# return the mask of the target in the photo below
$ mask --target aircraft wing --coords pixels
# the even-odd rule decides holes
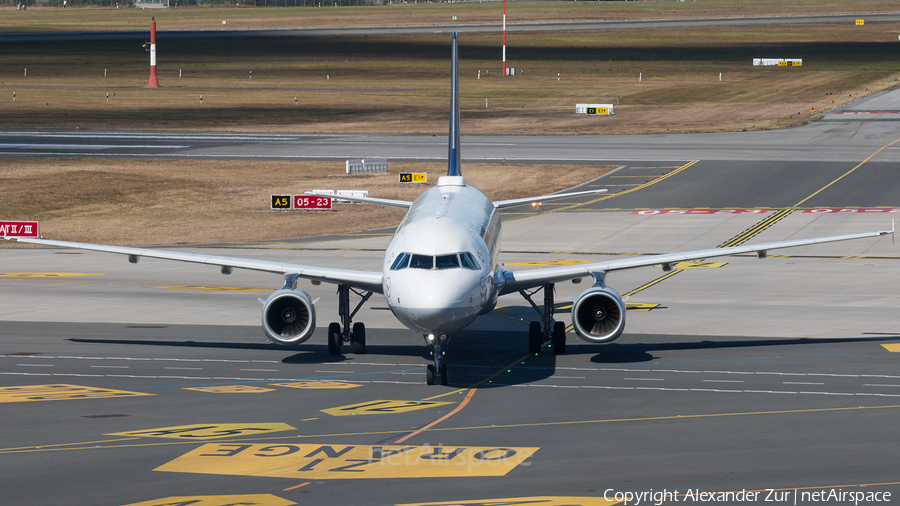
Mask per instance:
[[[496,208],[502,208],[522,204],[552,200],[576,196],[577,196],[607,192],[606,189],[591,190],[558,194],[552,194],[534,197],[514,199],[492,202]]]
[[[677,253],[643,256],[568,266],[504,272],[505,283],[500,295],[547,284],[588,276],[595,272],[603,272],[647,266],[697,260],[732,255],[756,252],[762,257],[769,250],[833,242],[892,235],[894,231],[893,226],[890,230],[814,238],[783,241]]]
[[[170,251],[83,243],[27,238],[17,238],[17,242],[50,246],[79,249],[128,255],[129,262],[136,263],[142,257],[154,258],[220,266],[224,274],[229,268],[239,268],[281,274],[296,274],[301,278],[336,284],[341,284],[382,294],[382,272],[360,271],[317,267],[269,261]]]
[[[330,197],[333,199],[340,199],[386,206],[404,208],[409,208],[413,203],[409,201],[396,200],[368,197],[362,197],[342,195],[338,195],[331,193],[322,193],[307,191],[303,194],[324,197]]]

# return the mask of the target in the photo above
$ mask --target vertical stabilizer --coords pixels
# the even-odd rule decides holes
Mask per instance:
[[[458,66],[457,32],[453,32],[452,47],[451,82],[451,100],[448,165],[447,176],[461,176],[460,147],[460,140],[459,125],[460,121],[459,110]]]

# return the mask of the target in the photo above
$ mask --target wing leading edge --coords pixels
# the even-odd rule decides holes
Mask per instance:
[[[627,258],[623,259],[568,266],[503,272],[505,283],[501,291],[501,295],[546,284],[589,276],[593,273],[604,272],[655,265],[689,261],[754,252],[761,253],[769,250],[858,239],[878,237],[895,234],[893,226],[891,230],[868,232],[816,238],[792,240],[694,251]]]
[[[18,242],[48,246],[88,250],[126,255],[134,264],[142,257],[144,257],[221,266],[223,274],[231,271],[227,269],[237,268],[281,274],[296,274],[301,278],[336,284],[341,284],[382,294],[382,272],[360,271],[317,267],[260,260],[149,249],[50,240],[26,238],[17,238]]]

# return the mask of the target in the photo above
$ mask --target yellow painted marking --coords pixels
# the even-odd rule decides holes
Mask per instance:
[[[0,403],[25,402],[103,398],[114,397],[130,397],[155,395],[149,393],[125,391],[65,384],[49,384],[47,385],[35,385],[11,387],[0,387]]]
[[[159,428],[108,434],[106,435],[168,438],[189,440],[210,439],[261,434],[291,430],[297,430],[293,427],[283,423],[266,424],[262,423],[240,424],[230,423],[228,424],[199,424]]]
[[[573,260],[561,259],[559,260],[531,261],[523,262],[504,263],[504,266],[535,266],[533,267],[542,266],[546,267],[553,266],[564,266],[585,264],[593,262],[592,260]]]
[[[891,352],[900,352],[900,343],[892,343],[890,344],[882,344],[882,346],[886,349]]]
[[[602,497],[574,497],[552,496],[535,496],[531,497],[523,497],[492,499],[453,501],[432,502],[422,503],[407,503],[395,505],[396,506],[515,506],[519,505],[526,506],[606,506],[618,504],[624,501],[612,499],[605,499]]]
[[[302,389],[349,389],[363,386],[359,384],[325,381],[299,381],[301,382],[278,383],[273,383],[269,385]]]
[[[333,416],[365,415],[380,414],[389,414],[405,412],[429,408],[454,403],[450,402],[416,401],[378,400],[374,400],[355,404],[327,409],[320,411]]]
[[[890,146],[900,141],[900,139],[898,139],[880,148],[856,166],[827,185],[822,188],[803,200],[794,205],[795,209],[804,203],[839,181],[853,172],[883,150]]]
[[[175,496],[125,505],[126,506],[233,506],[237,505],[260,506],[288,506],[297,504],[297,503],[269,494],[254,494],[252,495],[231,495],[209,496]]]
[[[455,394],[460,394],[469,390],[465,388],[453,391],[427,398],[423,399],[424,401],[428,401],[442,397]]]
[[[648,303],[625,302],[626,310],[629,311],[650,311],[660,306],[660,304]]]
[[[100,276],[108,274],[87,273],[43,272],[21,272],[17,273],[0,273],[0,278],[33,278],[56,277],[69,277],[92,276]]]
[[[673,170],[666,174],[651,180],[650,181],[620,192],[593,199],[586,202],[577,203],[562,207],[545,211],[542,213],[530,213],[522,216],[532,216],[545,213],[577,210],[598,202],[606,200],[637,191],[657,183],[675,175],[699,162],[698,159],[687,163],[677,169]],[[612,185],[603,185],[606,186],[614,186]]]
[[[673,265],[673,269],[687,269],[710,268],[720,268],[728,264],[725,262],[680,262]]]
[[[183,285],[185,286],[159,286],[154,288],[165,289],[181,290],[202,291],[225,292],[273,292],[274,290],[270,288],[237,287],[220,286]]]
[[[222,386],[200,387],[183,388],[186,390],[191,390],[209,393],[261,393],[275,391],[273,389],[244,385],[224,385]]]
[[[503,476],[540,449],[536,447],[501,448],[445,446],[366,446],[360,445],[208,443],[155,469],[156,471],[302,479],[430,478],[443,477]]]

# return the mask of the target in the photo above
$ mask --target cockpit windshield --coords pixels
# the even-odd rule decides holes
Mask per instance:
[[[434,256],[409,253],[404,252],[399,254],[390,267],[391,270],[399,270],[407,268],[428,269],[436,269],[441,270],[446,269],[463,268],[471,270],[476,270],[480,269],[480,265],[473,254],[469,252],[465,252]]]

